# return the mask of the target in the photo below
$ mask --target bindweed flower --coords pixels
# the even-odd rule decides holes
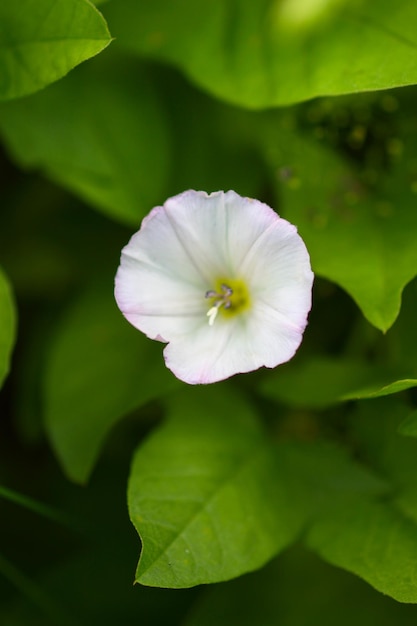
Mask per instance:
[[[167,367],[180,379],[191,384],[217,382],[235,374],[255,370],[263,366],[272,368],[292,358],[301,342],[311,304],[313,276],[306,247],[294,226],[280,217],[268,206],[256,200],[241,197],[233,191],[211,193],[190,190],[171,198],[161,207],[155,207],[143,221],[140,229],[123,249],[115,283],[115,297],[120,310],[130,323],[151,338],[167,343],[164,354]]]

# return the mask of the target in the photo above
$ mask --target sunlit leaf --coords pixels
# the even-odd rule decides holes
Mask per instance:
[[[164,189],[168,174],[168,142],[165,122],[149,79],[132,60],[123,58],[100,58],[72,72],[67,78],[46,90],[29,98],[4,104],[0,108],[0,130],[14,158],[25,167],[40,169],[51,178],[78,194],[88,202],[117,220],[139,226],[141,218],[155,205],[165,200]]]
[[[14,344],[16,328],[16,315],[14,303],[10,286],[4,274],[0,268],[0,387],[9,371],[11,354],[12,349]]]
[[[129,325],[122,317],[113,300],[112,285],[108,284],[106,289],[94,289],[79,300],[62,321],[51,347],[46,370],[45,399],[46,425],[51,443],[66,474],[75,482],[85,482],[90,475],[108,433],[118,420],[129,412],[154,398],[165,394],[179,383],[165,368],[161,352],[161,345],[148,340]]]
[[[260,428],[252,411],[239,396],[217,386],[215,393],[202,389],[190,388],[175,400],[169,420],[136,452],[129,481],[128,500],[131,519],[141,537],[143,548],[135,580],[145,585],[180,588],[228,579],[259,567],[295,539],[303,520],[298,511],[287,506],[289,494],[285,475],[276,470],[273,449]]]
[[[175,399],[168,421],[136,452],[129,483],[128,500],[131,519],[142,540],[142,552],[136,575],[137,582],[147,585],[178,588],[225,580],[258,568],[295,540],[300,530],[325,509],[331,509],[341,500],[380,494],[386,487],[379,479],[351,461],[345,452],[327,443],[318,442],[313,445],[274,445],[265,437],[250,408],[241,397],[217,386],[215,392],[204,389],[190,388]]]
[[[417,6],[408,0],[400,0],[394,4],[386,0],[378,2],[335,0],[300,2],[296,0],[242,0],[237,3],[233,0],[216,0],[209,5],[209,10],[202,11],[200,5],[192,0],[171,3],[161,0],[141,4],[134,0],[119,0],[103,7],[113,33],[119,42],[145,55],[166,60],[178,66],[197,84],[220,98],[248,107],[267,107],[292,103],[322,95],[333,95],[399,86],[417,83],[417,70],[414,60],[417,44],[415,25],[417,18]],[[351,42],[361,42],[357,48]]]
[[[86,0],[19,0],[19,2],[2,2],[0,6],[0,99],[9,99],[33,93],[65,75],[75,66],[98,53],[110,43],[111,38],[102,15]]]

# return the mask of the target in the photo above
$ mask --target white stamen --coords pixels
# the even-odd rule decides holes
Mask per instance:
[[[214,290],[210,290],[205,293],[205,298],[213,298],[216,300],[214,306],[209,309],[207,315],[209,319],[209,325],[212,326],[217,316],[219,308],[222,306],[226,309],[230,308],[232,304],[230,298],[233,294],[233,290],[227,284],[221,284],[221,292],[223,293],[218,293]]]
[[[218,313],[219,308],[218,304],[216,307],[216,305],[212,307],[211,307],[207,313],[206,315],[208,316],[209,320],[209,325],[212,326]]]

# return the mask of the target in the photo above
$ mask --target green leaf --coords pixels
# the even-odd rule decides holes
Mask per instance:
[[[139,3],[134,0],[120,0],[103,7],[112,31],[120,43],[142,54],[169,61],[179,67],[197,84],[220,98],[239,105],[254,108],[284,105],[324,95],[333,95],[395,87],[417,83],[417,70],[414,60],[417,44],[417,37],[414,25],[417,19],[417,6],[408,0],[400,0],[394,5],[388,0],[373,3],[366,0],[313,2],[254,0],[218,0],[210,4],[210,11],[205,11],[193,0],[183,0],[174,3],[158,0],[148,3]],[[354,46],[360,40],[360,52]]]
[[[108,284],[104,289],[93,288],[77,302],[62,321],[51,347],[46,368],[45,399],[46,428],[54,450],[67,476],[77,482],[86,482],[109,432],[119,419],[136,408],[180,385],[164,366],[160,344],[148,340],[125,321],[114,303],[112,285]]]
[[[4,273],[0,270],[0,388],[9,371],[11,354],[15,339],[16,329],[16,313],[11,288]]]
[[[417,327],[415,323],[415,316],[417,308],[417,282],[415,279],[404,291],[401,312],[398,319],[386,337],[390,356],[392,362],[407,369],[413,376],[417,378],[417,352],[416,348],[417,342]]]
[[[260,567],[294,540],[302,529],[325,510],[332,509],[341,501],[374,496],[385,492],[386,486],[381,480],[351,460],[343,450],[324,442],[302,445],[287,442],[276,446],[264,434],[243,397],[231,393],[226,383],[213,389],[190,388],[181,395],[173,398],[169,420],[136,452],[129,481],[128,500],[131,519],[142,540],[142,552],[135,580],[144,585],[178,588],[225,580]]]
[[[403,180],[412,173],[401,174],[400,164],[387,171],[380,170],[380,178],[371,185],[364,178],[371,173],[372,163],[366,163],[361,169],[341,158],[341,152],[324,145],[318,139],[302,137],[300,130],[294,129],[295,120],[289,115],[275,118],[275,129],[273,125],[273,116],[268,119],[260,137],[275,180],[278,200],[282,202],[282,215],[297,225],[310,253],[313,269],[317,274],[338,284],[351,295],[369,321],[384,332],[392,325],[400,312],[402,288],[417,274],[417,214],[415,210],[415,195],[409,183]],[[417,132],[405,128],[395,139],[403,145],[402,164],[409,160],[414,163],[415,151],[412,144]],[[385,155],[381,147],[379,158],[384,159]],[[411,134],[408,144],[402,143]],[[340,115],[347,111],[340,107]]]
[[[342,400],[357,399],[371,399],[386,396],[406,390],[411,388],[417,386],[417,379],[402,379],[383,386],[378,385],[357,390],[346,393],[343,397]]]
[[[266,396],[297,408],[325,408],[344,401],[357,399],[374,398],[393,394],[417,386],[417,379],[398,379],[390,382],[397,377],[392,367],[376,366],[364,360],[357,359],[328,357],[322,356],[289,363],[276,372],[267,375],[262,382],[259,389]]]
[[[0,99],[10,99],[33,93],[64,76],[75,66],[103,50],[111,41],[107,26],[102,16],[88,0],[19,0],[19,2],[1,2],[0,10]]]
[[[113,218],[136,226],[150,208],[164,200],[164,190],[168,176],[169,148],[165,121],[149,79],[139,66],[126,58],[100,58],[78,68],[62,81],[45,91],[20,101],[3,104],[0,108],[0,130],[13,157],[25,167],[41,169],[49,177],[80,195],[83,199]]]
[[[413,437],[417,437],[417,410],[412,411],[403,422],[401,422],[398,428],[398,432],[403,435]]]
[[[383,495],[387,492],[388,484],[375,473],[352,459],[347,450],[329,441],[317,439],[311,443],[287,442],[280,444],[276,449],[277,461],[280,471],[285,478],[290,493],[289,506],[303,514],[308,526],[316,519],[320,519],[324,512],[329,513],[347,503],[353,503],[357,500],[368,499],[372,500],[376,497]]]
[[[395,487],[392,496],[393,501],[397,507],[417,524],[417,486],[415,478],[417,474],[417,442],[412,438],[402,437],[398,432],[399,426],[410,412],[409,407],[395,398],[388,398],[383,400],[378,400],[368,403],[359,403],[354,414],[353,431],[359,452],[375,470],[389,479]]]
[[[346,359],[327,357],[312,357],[301,362],[297,360],[281,367],[279,371],[267,375],[260,385],[260,391],[266,396],[297,408],[325,408],[342,401],[348,393],[364,384],[366,381],[378,379],[380,375],[379,371],[375,371],[369,364],[362,360],[356,359]]]
[[[259,567],[295,539],[304,520],[297,510],[287,506],[289,496],[285,474],[276,471],[274,451],[259,426],[252,411],[240,396],[230,392],[224,384],[215,389],[191,388],[175,399],[168,421],[137,451],[133,462],[128,491],[128,502],[131,519],[141,538],[143,547],[135,581],[150,586],[179,588],[228,579]]]
[[[378,590],[401,602],[417,603],[417,525],[397,511],[387,505],[366,501],[357,501],[341,507],[330,515],[323,515],[321,519],[314,524],[307,537],[307,545],[332,564],[342,567],[363,578]]]
[[[415,566],[417,559],[417,487],[415,477],[417,473],[417,442],[400,436],[397,432],[398,425],[407,413],[408,407],[391,398],[358,404],[354,417],[352,437],[356,444],[356,454],[367,461],[370,467],[385,477],[392,485],[391,490],[380,503],[358,498],[356,502],[342,501],[330,512],[323,509],[308,533],[307,544],[325,559],[362,577],[377,589],[399,601],[417,603],[417,570]]]

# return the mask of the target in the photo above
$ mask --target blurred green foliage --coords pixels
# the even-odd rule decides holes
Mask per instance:
[[[417,43],[415,27],[416,7],[408,0],[401,0],[393,4],[388,0],[371,3],[360,0],[269,0],[214,0],[203,10],[194,0],[179,0],[170,3],[165,0],[155,0],[151,3],[142,3],[135,0],[117,0],[104,7],[112,32],[121,45],[142,55],[167,61],[182,69],[191,80],[214,95],[228,102],[250,108],[260,108],[290,104],[319,96],[335,95],[414,84],[416,79],[416,69],[413,56]]]
[[[0,386],[9,370],[11,352],[15,338],[15,328],[16,324],[15,320],[16,316],[15,307],[11,290],[9,283],[3,272],[0,272]]]
[[[0,99],[1,170],[0,261],[0,472],[0,623],[9,626],[123,624],[321,626],[327,624],[416,624],[417,600],[417,447],[416,434],[417,336],[415,314],[417,303],[417,156],[416,87],[391,88],[417,84],[415,56],[417,7],[411,0],[371,3],[363,1],[214,0],[203,7],[190,0],[144,2],[119,0],[98,3],[103,16],[88,0],[25,1],[0,8]],[[113,282],[121,248],[153,206],[184,189],[231,189],[267,202],[296,225],[307,244],[316,276],[313,307],[302,347],[292,362],[270,372],[260,371],[205,388],[190,388],[178,382],[164,366],[160,344],[148,341],[124,321],[113,300]]]

